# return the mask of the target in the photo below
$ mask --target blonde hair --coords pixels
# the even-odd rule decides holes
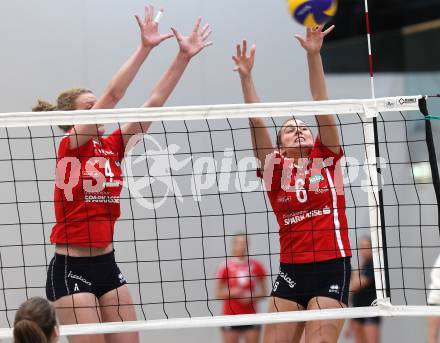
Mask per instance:
[[[40,297],[33,297],[22,303],[15,316],[13,333],[14,343],[49,343],[57,324],[56,313],[53,305],[46,300]]]
[[[74,88],[63,92],[58,96],[57,101],[57,105],[52,105],[51,103],[38,99],[37,105],[32,108],[32,112],[51,111],[59,110],[62,111],[70,111],[76,109],[76,100],[80,95],[88,93],[92,93],[92,91],[88,89],[82,88]],[[61,125],[59,126],[62,130],[67,131],[73,127],[70,125]]]

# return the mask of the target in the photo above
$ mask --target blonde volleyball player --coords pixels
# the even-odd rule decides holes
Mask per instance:
[[[115,261],[113,242],[114,225],[120,214],[120,194],[122,187],[121,161],[124,157],[125,147],[131,137],[140,133],[146,133],[150,125],[149,121],[141,123],[128,123],[104,138],[104,125],[76,125],[67,129],[67,133],[61,141],[58,149],[56,186],[55,187],[55,205],[56,223],[52,230],[51,241],[55,246],[55,255],[50,263],[47,276],[46,295],[54,303],[61,324],[131,321],[136,320],[136,316],[131,295],[125,279]],[[59,96],[57,106],[52,106],[40,101],[35,110],[69,110],[113,108],[122,97],[145,59],[153,48],[172,35],[176,37],[180,50],[172,64],[153,90],[144,107],[161,107],[174,89],[191,59],[211,43],[206,41],[210,33],[209,24],[200,29],[201,18],[198,19],[191,34],[186,37],[173,28],[173,33],[163,35],[158,32],[159,15],[154,18],[154,10],[152,6],[146,8],[144,21],[137,17],[141,33],[141,45],[135,53],[123,66],[113,78],[103,95],[98,99],[91,91],[83,89],[67,91]],[[68,338],[70,342],[92,343],[115,342],[139,342],[139,334],[134,332],[103,335],[87,335]],[[94,187],[99,184],[105,187]]]
[[[341,169],[337,162],[343,156],[338,129],[333,115],[316,116],[318,135],[314,138],[310,129],[303,121],[296,119],[287,120],[278,132],[277,143],[278,149],[274,148],[265,120],[260,118],[250,118],[251,136],[255,155],[261,163],[261,171],[270,201],[280,227],[280,270],[272,291],[272,298],[269,302],[269,312],[325,309],[347,307],[351,268],[350,261],[351,253],[348,235],[348,226],[345,211],[345,198],[341,183]],[[303,323],[287,323],[266,325],[264,335],[264,342],[298,342],[305,329],[305,342],[337,342],[344,320],[326,320]],[[306,50],[311,91],[314,100],[328,100],[323,68],[320,53],[324,37],[332,31],[333,26],[322,32],[322,27],[307,31],[306,37],[296,36],[302,47]],[[250,49],[250,55],[247,55],[247,45],[245,40],[242,45],[237,45],[237,51],[234,57],[235,69],[240,76],[245,103],[253,103],[260,101],[254,85],[251,72],[254,64],[255,46]]]

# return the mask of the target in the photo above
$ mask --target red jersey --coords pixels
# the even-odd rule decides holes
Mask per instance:
[[[256,299],[252,299],[252,296],[255,296],[256,283],[257,279],[264,280],[266,274],[263,265],[256,260],[252,259],[241,261],[237,259],[228,259],[228,261],[223,263],[219,268],[217,275],[219,282],[225,283],[229,289],[240,288],[241,292],[244,295],[237,297],[240,299],[225,299],[223,309],[223,314],[227,315],[246,314],[252,314],[256,313]]]
[[[77,148],[69,149],[69,133],[61,140],[58,151],[54,200],[56,223],[52,230],[51,237],[51,242],[55,244],[66,244],[91,247],[105,247],[112,243],[115,222],[120,215],[120,195],[123,184],[121,174],[121,161],[124,156],[124,146],[120,128],[106,138],[92,139]]]
[[[342,184],[342,170],[337,163],[343,155],[342,148],[339,153],[334,153],[322,144],[317,138],[309,158],[302,161],[299,166],[294,164],[292,160],[284,157],[277,151],[267,157],[272,159],[266,165],[263,175],[266,189],[280,228],[280,263],[309,263],[351,256],[348,234],[348,225],[345,210],[345,197]]]

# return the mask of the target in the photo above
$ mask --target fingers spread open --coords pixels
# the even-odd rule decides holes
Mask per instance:
[[[183,38],[182,37],[178,31],[173,27],[171,27],[171,30],[178,41],[179,41]]]
[[[148,21],[150,17],[150,11],[149,6],[145,6],[144,13],[144,22],[148,22]]]
[[[140,28],[141,28],[143,24],[141,20],[138,15],[135,15],[135,18]]]
[[[149,15],[148,20],[149,22],[153,21],[154,11],[154,7],[153,5],[149,5]]]
[[[253,59],[255,55],[256,51],[256,46],[257,45],[253,44],[250,51],[250,57]]]
[[[202,29],[200,33],[203,35],[204,35],[204,34],[209,28],[209,24],[205,24]]]
[[[204,33],[202,36],[203,41],[204,41],[211,35],[212,31],[213,30],[209,30],[209,31]]]
[[[237,57],[241,57],[242,55],[241,46],[242,45],[238,44],[237,43],[236,48]]]
[[[202,19],[202,17],[198,17],[196,21],[195,25],[193,29],[193,32],[198,32]]]

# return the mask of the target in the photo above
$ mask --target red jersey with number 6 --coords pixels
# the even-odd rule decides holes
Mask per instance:
[[[225,262],[220,266],[217,275],[219,282],[226,283],[229,290],[239,289],[240,296],[235,297],[231,296],[230,299],[225,299],[223,307],[223,314],[227,315],[248,314],[256,313],[256,309],[257,305],[255,299],[256,284],[257,280],[264,280],[266,274],[263,266],[259,261],[252,259],[241,261],[237,259],[228,259],[227,263]]]
[[[300,160],[293,163],[292,159],[286,158],[276,151],[268,157],[263,175],[258,174],[263,177],[268,196],[280,227],[280,263],[309,263],[351,256],[348,234],[348,225],[345,210],[346,205],[342,181],[342,171],[338,162],[343,155],[342,147],[339,153],[334,153],[322,144],[317,138],[309,158]]]
[[[78,147],[71,149],[69,145],[70,135],[74,134],[70,131],[61,141],[59,145],[56,172],[56,182],[54,194],[54,200],[56,223],[52,230],[51,237],[51,242],[55,244],[65,244],[92,247],[105,247],[112,243],[115,222],[120,215],[120,195],[122,187],[121,162],[124,156],[124,146],[120,128],[105,138],[93,139]]]

